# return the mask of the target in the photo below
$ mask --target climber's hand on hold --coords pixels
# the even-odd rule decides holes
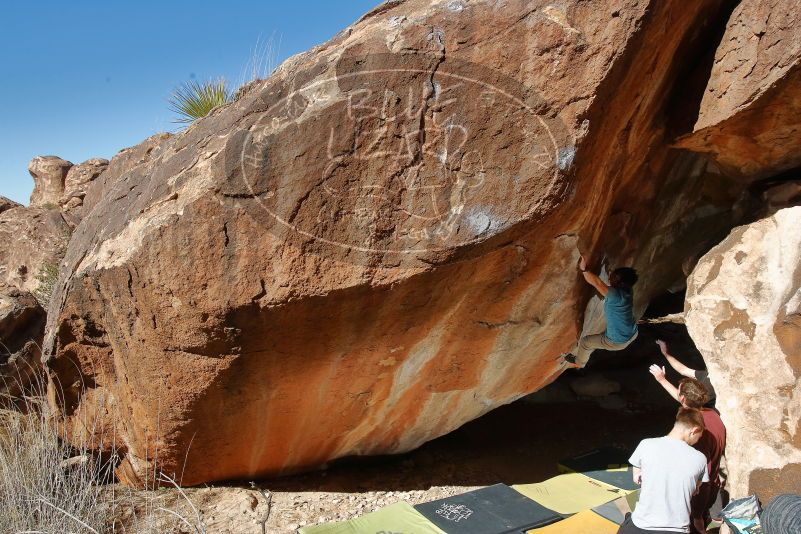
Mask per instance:
[[[587,270],[587,262],[585,256],[580,254],[579,268],[584,279],[597,290],[601,297],[606,297],[610,287],[597,275]]]

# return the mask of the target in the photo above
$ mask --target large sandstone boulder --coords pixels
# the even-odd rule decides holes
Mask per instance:
[[[776,493],[798,492],[801,470],[801,308],[801,206],[779,210],[774,216],[737,228],[722,242],[702,258],[689,279],[686,301],[686,321],[690,334],[707,362],[712,382],[717,392],[717,404],[728,430],[727,458],[731,494],[736,496],[757,493],[765,503]]]
[[[70,227],[59,210],[19,206],[0,212],[0,286],[5,285],[32,292],[37,291],[43,283],[52,286],[55,282],[60,261],[66,249],[71,233]]]
[[[557,357],[576,342],[590,291],[575,269],[580,251],[589,254],[595,268],[634,264],[643,271],[636,308],[681,279],[681,264],[737,218],[731,207],[743,189],[695,154],[674,154],[664,125],[677,81],[721,13],[721,2],[595,0],[591,2],[394,0],[381,5],[326,44],[288,60],[271,78],[241,91],[238,101],[216,110],[179,135],[153,138],[115,158],[85,194],[92,207],[75,231],[49,312],[44,356],[52,382],[51,401],[66,414],[68,438],[89,430],[97,448],[119,447],[124,458],[117,473],[125,483],[140,483],[160,468],[189,485],[229,478],[252,478],[308,469],[342,456],[404,452],[551,382],[562,371]]]
[[[46,313],[32,294],[11,288],[0,289],[0,402],[17,396],[29,386],[34,378],[42,375],[41,356],[41,347],[46,319]]]
[[[28,168],[34,182],[34,189],[30,198],[30,207],[52,208],[57,206],[64,192],[65,180],[68,172],[73,165],[72,163],[56,156],[37,156],[30,161]]]
[[[742,0],[734,9],[716,54],[693,133],[681,139],[677,146],[709,154],[727,174],[751,179],[768,177],[801,165],[801,54],[801,12],[797,0]]]

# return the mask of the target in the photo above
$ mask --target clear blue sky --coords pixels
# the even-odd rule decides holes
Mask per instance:
[[[3,3],[0,18],[0,101],[4,107],[0,124],[0,194],[26,204],[34,184],[27,171],[28,160],[37,155],[56,155],[77,163],[93,157],[110,158],[121,149],[135,144],[157,131],[176,131],[167,101],[172,89],[193,77],[200,80],[223,77],[237,85],[242,79],[258,44],[274,36],[279,61],[329,39],[381,0],[279,0],[210,2],[205,0],[73,1],[11,1]]]

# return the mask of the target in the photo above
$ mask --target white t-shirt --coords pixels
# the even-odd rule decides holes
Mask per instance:
[[[708,482],[707,461],[704,454],[680,440],[666,436],[642,440],[629,460],[632,465],[641,469],[642,482],[639,500],[632,515],[632,521],[639,529],[685,533],[689,532],[690,518],[690,501],[699,481]]]

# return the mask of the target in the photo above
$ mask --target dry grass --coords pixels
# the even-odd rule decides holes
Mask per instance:
[[[240,87],[257,80],[263,80],[270,76],[277,66],[277,60],[281,45],[281,36],[276,37],[275,32],[265,39],[260,36],[258,37],[255,45],[251,52],[251,56],[243,69],[239,85]]]
[[[44,387],[40,382],[27,390],[34,392],[0,410],[0,532],[12,534],[115,533],[137,534],[176,533],[206,534],[202,514],[173,480],[161,475],[159,483],[176,487],[184,500],[181,507],[185,515],[160,505],[160,491],[140,491],[120,486],[113,481],[113,467],[119,458],[96,455],[86,446],[79,444],[68,444],[59,438],[58,421],[48,406],[43,394]]]
[[[102,498],[103,488],[98,483],[104,465],[90,456],[84,456],[69,467],[63,461],[74,456],[73,450],[59,439],[42,399],[28,396],[25,406],[27,413],[5,410],[0,414],[0,532],[19,533],[91,532],[99,534],[106,531],[105,526],[111,517],[112,501]]]

